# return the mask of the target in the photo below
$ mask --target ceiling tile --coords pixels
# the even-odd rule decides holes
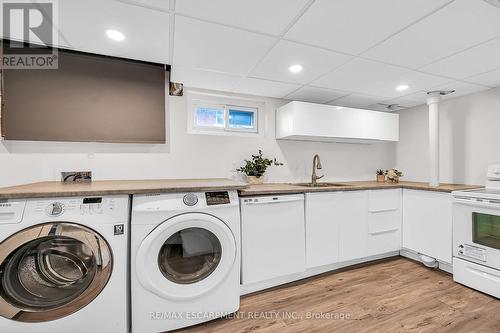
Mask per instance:
[[[400,30],[410,23],[424,16],[450,0],[379,0],[375,1],[359,0],[317,0],[290,30],[286,35],[286,38],[353,54],[358,54]]]
[[[348,94],[345,92],[316,87],[306,86],[284,97],[287,99],[290,100],[317,103],[325,103],[346,95]]]
[[[494,7],[483,1],[455,0],[454,2],[370,50],[363,55],[369,58],[407,67],[418,68],[435,61],[500,35],[500,9]]]
[[[306,4],[307,0],[254,0],[250,1],[246,0],[182,0],[176,2],[176,13],[179,13],[220,23],[239,27],[275,35],[279,35]]]
[[[363,108],[370,105],[383,101],[384,97],[380,97],[364,95],[360,94],[350,94],[352,95],[345,96],[335,100],[327,104],[348,107],[359,108]]]
[[[107,2],[95,0],[82,1],[76,0],[59,1],[59,29],[62,33],[60,40],[60,46],[87,52],[127,58],[162,63],[168,63],[169,47],[169,14],[157,11],[132,6],[117,2]],[[112,41],[105,36],[106,29],[115,29],[123,32],[126,38],[123,42]],[[88,24],[90,17],[92,24]]]
[[[419,91],[408,95],[396,98],[389,100],[383,101],[384,104],[396,104],[406,108],[409,108],[424,104],[426,104],[427,98],[427,93],[423,91]]]
[[[253,78],[245,78],[238,84],[234,90],[234,92],[248,94],[252,95],[272,97],[281,98],[286,95],[300,87],[300,85],[279,82],[259,79]]]
[[[446,76],[452,78],[461,79],[500,68],[500,38],[495,39],[457,54],[455,55],[433,63],[422,68],[421,70],[429,73]]]
[[[174,53],[173,65],[177,66],[218,71],[235,74],[245,74],[259,61],[275,42],[274,38],[233,28],[218,25],[184,17],[176,16],[175,24]]]
[[[177,66],[172,67],[172,74],[171,81],[183,83],[185,86],[189,87],[227,91],[231,91],[241,79],[241,76],[232,75],[210,71],[198,70],[190,68],[185,68]]]
[[[500,68],[498,69],[490,72],[477,75],[467,78],[466,81],[483,85],[490,87],[499,87],[500,85]]]
[[[115,1],[134,6],[137,6],[154,10],[164,11],[165,12],[170,10],[170,1],[162,0],[115,0]]]
[[[443,99],[449,99],[474,93],[481,91],[487,90],[490,88],[484,86],[467,83],[459,81],[454,81],[446,84],[437,86],[432,89],[435,90],[441,90],[445,91],[450,90],[455,90],[455,92],[451,94],[443,96]]]
[[[455,92],[448,95],[442,96],[443,100],[451,99],[489,89],[489,88],[483,86],[471,84],[459,81],[453,81],[445,84],[439,85],[431,88],[430,90],[455,90]],[[388,100],[383,101],[383,103],[388,104],[397,104],[407,108],[421,105],[426,104],[428,96],[426,91],[420,91],[408,95]]]
[[[350,57],[337,53],[318,48],[282,40],[272,49],[250,74],[250,76],[255,77],[295,83],[301,83],[305,84],[311,81],[346,62]],[[298,73],[291,73],[288,68],[295,64],[299,64],[303,66],[303,70]]]
[[[414,71],[410,71],[402,68],[358,58],[353,60],[319,79],[313,82],[313,85],[328,88],[375,96],[383,96],[390,98],[406,95],[419,90],[425,90],[429,88],[449,81],[449,79],[434,76]],[[407,84],[410,88],[401,93],[395,89],[399,84]]]
[[[384,103],[377,103],[375,104],[374,104],[366,106],[366,109],[375,111],[386,112],[394,112],[402,110],[403,110],[406,108],[399,105],[392,105]]]

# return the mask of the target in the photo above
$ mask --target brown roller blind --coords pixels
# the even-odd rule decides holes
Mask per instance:
[[[2,111],[3,135],[8,140],[96,142],[127,143],[165,143],[165,99],[166,91],[165,78],[167,73],[162,65],[145,63],[87,54],[70,52],[61,50],[59,54],[59,70],[4,69],[4,106]]]

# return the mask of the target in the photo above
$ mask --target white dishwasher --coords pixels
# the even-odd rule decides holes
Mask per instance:
[[[305,231],[304,198],[303,194],[290,195],[247,197],[240,198],[241,212],[242,258],[242,284],[244,285],[266,281],[305,271]]]

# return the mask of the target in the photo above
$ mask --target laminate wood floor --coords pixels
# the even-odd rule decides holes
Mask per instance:
[[[178,331],[193,333],[222,332],[350,332],[463,332],[500,333],[500,301],[496,299],[453,282],[451,275],[425,267],[420,264],[401,257],[392,259],[307,279],[264,292],[247,296],[242,298],[240,311],[232,318],[219,319],[184,330]]]

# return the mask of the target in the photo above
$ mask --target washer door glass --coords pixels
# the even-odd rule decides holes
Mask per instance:
[[[158,264],[163,275],[170,281],[181,284],[189,284],[198,282],[209,276],[217,267],[221,259],[222,249],[220,242],[216,236],[211,232],[202,228],[188,228],[179,231],[170,236],[166,241],[160,250],[158,258]]]
[[[0,315],[17,321],[32,322],[48,321],[63,317],[82,308],[92,301],[103,289],[111,275],[112,260],[110,248],[106,241],[94,231],[79,225],[67,223],[51,223],[33,227],[19,232],[0,244]]]

